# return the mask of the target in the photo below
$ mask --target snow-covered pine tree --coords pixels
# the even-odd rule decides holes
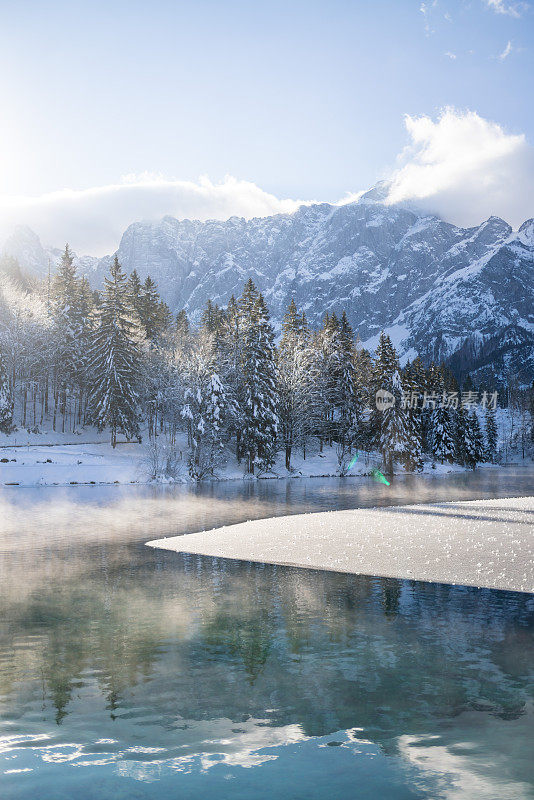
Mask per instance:
[[[218,338],[222,333],[225,315],[224,311],[215,302],[214,304],[209,298],[201,317],[201,327],[206,330],[206,332],[213,334]]]
[[[421,471],[423,464],[422,429],[421,408],[421,394],[418,371],[418,367],[407,362],[402,372],[401,380],[402,390],[402,405],[408,418],[411,438],[405,454],[402,460],[407,471]]]
[[[449,409],[445,405],[445,385],[444,374],[441,368],[432,363],[429,368],[428,383],[431,392],[428,407],[423,410],[423,414],[427,445],[433,457],[443,464],[445,460],[451,463],[454,459],[454,438],[453,425]]]
[[[171,334],[171,328],[173,324],[173,319],[169,307],[160,299],[156,284],[149,275],[142,285],[135,269],[128,278],[128,292],[129,304],[133,312],[133,318],[139,325],[148,342],[152,345],[161,346],[163,338]]]
[[[136,269],[134,269],[130,275],[127,282],[127,291],[128,303],[131,307],[132,315],[138,324],[141,324],[142,306],[142,284]]]
[[[370,405],[372,409],[370,421],[372,441],[378,445],[381,440],[381,435],[382,425],[384,418],[382,411],[376,408],[375,399],[377,391],[382,390],[393,392],[393,377],[399,370],[399,366],[397,357],[389,336],[385,332],[381,332],[375,354],[371,379],[370,396]]]
[[[278,427],[275,352],[273,331],[269,321],[269,315],[262,296],[255,287],[253,281],[249,279],[239,303],[242,342],[243,420],[242,449],[246,459],[247,471],[253,475],[256,466],[262,471],[268,471],[273,465],[276,452],[276,440]]]
[[[410,410],[410,415],[418,432],[421,442],[421,447],[423,452],[429,452],[431,448],[430,409],[423,409],[423,400],[425,391],[429,391],[428,376],[420,356],[416,356],[409,369],[409,377],[406,387],[407,397],[409,398]]]
[[[476,465],[484,459],[484,451],[483,440],[479,422],[476,412],[473,410],[471,414],[465,414],[464,441],[464,463],[475,470]]]
[[[89,332],[89,319],[94,300],[93,295],[86,281],[80,281],[77,276],[73,253],[67,244],[61,258],[52,286],[52,313],[55,336],[54,385],[54,404],[53,427],[55,431],[58,411],[62,414],[62,431],[65,431],[67,414],[71,405],[73,430],[77,419],[81,420],[85,402],[84,391],[86,387],[86,360]]]
[[[391,393],[395,399],[394,405],[384,410],[376,408],[371,415],[371,428],[374,442],[379,448],[382,454],[385,470],[392,475],[395,460],[400,461],[408,470],[419,470],[422,465],[421,437],[416,419],[411,416],[405,397],[405,390],[401,376],[397,354],[388,335],[382,332],[377,346],[372,377],[372,403],[374,403],[377,390],[384,390]]]
[[[485,458],[492,463],[494,463],[496,458],[498,441],[498,435],[495,410],[487,409],[485,415],[485,433],[486,439]]]
[[[116,256],[110,268],[110,277],[105,277],[105,290],[99,316],[99,323],[94,332],[88,356],[88,368],[92,382],[92,389],[89,400],[90,417],[100,430],[109,427],[111,431],[111,445],[116,446],[118,431],[129,437],[139,437],[139,412],[138,408],[139,394],[138,388],[141,375],[141,361],[136,324],[131,320],[126,279]]]
[[[339,331],[334,339],[336,351],[335,386],[334,400],[336,407],[336,436],[338,460],[341,474],[344,474],[352,454],[359,430],[359,419],[362,408],[357,393],[355,362],[355,350],[354,333],[343,310],[339,325]]]
[[[176,323],[175,321],[177,331],[184,335],[189,335],[190,330],[190,326],[186,311],[183,309],[176,314]]]
[[[485,458],[485,446],[484,439],[479,419],[474,408],[470,416],[470,421],[475,449],[475,454],[477,463],[484,462]]]
[[[332,328],[328,312],[324,318],[322,328],[312,334],[310,345],[313,353],[313,362],[316,370],[317,414],[316,434],[319,440],[321,452],[325,442],[330,442],[333,434],[333,420],[334,410],[332,402],[332,356],[333,352],[332,343]]]
[[[416,416],[412,415],[411,411],[402,409],[407,418],[406,433],[406,447],[404,453],[400,459],[407,471],[414,472],[420,472],[423,467],[423,455],[422,444],[419,421]]]
[[[221,310],[221,324],[217,328],[215,335],[218,373],[225,388],[227,404],[226,415],[226,429],[229,436],[235,438],[235,448],[237,460],[239,464],[243,456],[242,445],[243,414],[244,402],[244,384],[242,370],[242,358],[241,315],[239,306],[232,294],[226,309]]]
[[[396,460],[406,463],[407,460],[420,458],[420,444],[407,411],[402,408],[402,386],[400,374],[398,370],[392,376],[389,390],[395,397],[395,405],[376,412],[381,415],[380,430],[378,444],[383,457],[384,467],[389,474],[393,474],[393,467]]]
[[[459,406],[453,413],[452,417],[454,428],[453,434],[454,436],[454,460],[459,464],[464,465],[466,462],[466,441],[467,419],[467,414],[465,408],[461,406]]]
[[[164,337],[167,338],[172,335],[174,323],[173,315],[168,305],[161,299],[158,304],[158,323],[159,333],[158,340],[161,345]]]
[[[305,317],[298,312],[295,302],[291,300],[282,325],[283,335],[277,352],[278,378],[278,408],[280,436],[285,450],[285,459],[286,469],[291,470],[291,457],[294,447],[302,446],[305,455],[306,440],[313,426],[314,411],[313,404],[313,388],[311,384],[313,377],[314,367],[310,349],[308,345],[309,335]]]
[[[183,309],[177,313],[174,325],[171,328],[172,335],[169,345],[169,349],[173,351],[185,352],[189,348],[191,340],[191,332],[189,320],[186,311]]]
[[[197,338],[195,348],[189,354],[185,362],[182,377],[185,388],[182,416],[187,422],[188,438],[190,453],[188,464],[189,474],[195,480],[200,480],[215,474],[223,459],[224,445],[224,423],[227,410],[227,402],[225,389],[217,372],[216,353],[212,334],[202,331]]]
[[[342,423],[343,435],[353,436],[357,428],[357,417],[360,410],[360,405],[358,401],[356,390],[355,351],[354,333],[349,323],[345,312],[343,311],[340,322],[338,341],[338,369],[336,393],[338,406]]]
[[[158,336],[159,330],[159,297],[156,284],[148,275],[143,285],[141,295],[141,313],[140,318],[141,326],[146,337],[150,342],[154,342]]]
[[[431,412],[431,436],[432,454],[435,459],[439,460],[442,465],[446,461],[453,463],[455,453],[453,426],[449,410],[439,401],[436,407]]]
[[[359,414],[357,435],[355,442],[355,446],[364,451],[369,451],[372,446],[372,434],[369,414],[365,413],[365,409],[371,407],[371,400],[370,395],[373,370],[373,361],[370,352],[364,348],[357,348],[355,352],[354,359],[355,369],[354,374]]]

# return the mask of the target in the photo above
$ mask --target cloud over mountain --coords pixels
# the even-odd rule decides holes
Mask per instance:
[[[397,169],[392,174],[388,203],[408,202],[461,226],[477,225],[491,215],[499,215],[516,227],[534,214],[534,198],[530,189],[534,178],[534,153],[523,134],[508,134],[501,126],[482,117],[475,112],[446,108],[436,120],[428,116],[406,116],[405,123],[410,143],[399,156]],[[205,221],[209,219],[224,220],[237,215],[247,219],[294,211],[306,201],[275,197],[252,182],[228,176],[221,182],[214,183],[205,177],[196,182],[144,174],[124,177],[119,183],[80,190],[65,189],[34,197],[0,196],[0,245],[13,225],[26,224],[39,235],[43,243],[58,246],[67,240],[78,253],[100,256],[115,251],[126,227],[136,220],[156,221],[164,216]],[[339,200],[340,205],[357,200],[363,193],[356,191]]]
[[[475,112],[446,108],[435,121],[427,115],[416,117],[406,115],[405,122],[411,143],[399,157],[400,166],[393,174],[388,203],[412,201],[421,207],[438,214],[447,220],[462,226],[478,224],[490,215],[499,215],[516,227],[526,218],[534,215],[534,200],[531,189],[534,176],[534,152],[524,135],[509,134],[499,125],[485,119]]]
[[[181,219],[227,219],[234,215],[247,218],[267,216],[277,213],[294,211],[301,203],[290,199],[281,199],[263,190],[253,183],[228,176],[221,183],[213,183],[205,176],[197,182],[175,180],[146,174],[139,176],[127,176],[116,184],[80,190],[65,189],[36,197],[0,197],[0,231],[16,224],[25,224],[35,230],[46,243],[61,243],[67,240],[78,252],[100,255],[114,251],[117,247],[124,229],[133,221],[141,219],[156,220],[168,214]]]

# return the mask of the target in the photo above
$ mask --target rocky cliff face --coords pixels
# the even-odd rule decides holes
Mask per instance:
[[[195,320],[209,298],[224,306],[232,294],[239,295],[246,279],[251,276],[264,293],[275,323],[279,323],[292,296],[314,325],[318,325],[326,311],[346,312],[362,341],[373,347],[380,329],[387,329],[405,358],[420,353],[427,358],[462,360],[473,368],[476,358],[492,344],[493,350],[509,349],[506,364],[500,358],[498,370],[517,370],[523,381],[530,379],[525,354],[532,345],[534,328],[534,220],[526,221],[516,234],[504,221],[493,216],[476,228],[463,229],[409,208],[384,205],[380,185],[356,202],[342,207],[323,204],[301,207],[296,213],[249,220],[234,218],[224,221],[197,222],[166,217],[157,222],[135,222],[124,233],[117,253],[126,271],[136,268],[142,279],[150,273],[172,310],[184,308]],[[3,249],[16,255],[24,266],[42,274],[49,255],[56,260],[58,251],[44,251],[35,235],[26,230],[26,235],[6,243]],[[98,286],[109,265],[110,257],[102,259],[80,258],[80,268]],[[514,366],[514,339],[521,340],[519,362]]]

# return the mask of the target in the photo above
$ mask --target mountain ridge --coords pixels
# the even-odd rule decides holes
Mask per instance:
[[[127,273],[136,268],[142,280],[150,273],[173,311],[183,308],[196,321],[208,299],[225,306],[232,294],[240,295],[244,282],[251,276],[264,295],[277,328],[292,297],[314,326],[319,324],[326,311],[339,313],[344,309],[363,343],[371,345],[381,329],[388,330],[405,361],[418,353],[427,360],[452,360],[455,364],[462,353],[471,354],[465,367],[475,367],[476,355],[483,348],[487,362],[487,343],[493,340],[496,353],[503,349],[498,337],[511,327],[519,328],[534,345],[534,219],[526,220],[516,232],[500,217],[492,216],[479,225],[463,229],[438,217],[410,207],[384,204],[384,187],[379,184],[354,202],[338,206],[325,203],[300,206],[294,213],[249,219],[232,217],[224,221],[179,220],[168,215],[157,221],[136,221],[126,228],[116,253]],[[49,257],[54,264],[60,251],[44,248],[31,229],[22,229],[3,246],[3,252],[17,257],[23,267],[42,277],[47,273]],[[99,286],[113,256],[98,257],[78,257],[78,268],[95,286]],[[505,367],[522,383],[531,381],[531,358],[525,358],[525,342],[522,338],[517,366],[511,354]],[[493,380],[505,381],[502,362]]]

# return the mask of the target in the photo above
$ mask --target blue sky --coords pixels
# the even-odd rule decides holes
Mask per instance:
[[[524,135],[528,143],[534,140],[534,113],[532,99],[534,8],[526,3],[503,0],[415,0],[258,1],[136,2],[33,2],[0,0],[0,196],[40,196],[62,189],[83,190],[117,184],[127,175],[156,175],[187,182],[206,174],[215,184],[227,175],[252,183],[278,198],[336,201],[348,193],[364,189],[399,166],[397,156],[409,142],[404,116],[437,118],[445,106],[476,112],[482,119],[498,123],[506,134]]]

